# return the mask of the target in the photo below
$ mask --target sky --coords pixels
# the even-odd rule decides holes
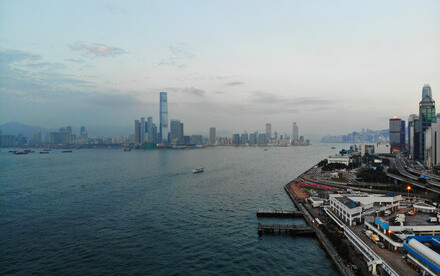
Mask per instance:
[[[169,118],[183,121],[186,134],[207,134],[210,126],[235,133],[264,131],[265,123],[272,123],[272,131],[291,134],[293,122],[297,122],[301,135],[342,134],[363,128],[388,129],[388,119],[396,115],[406,120],[409,114],[417,113],[423,85],[430,83],[434,100],[440,97],[440,1],[281,1],[236,0],[226,1],[45,1],[1,0],[0,8],[0,123],[14,121],[53,129],[69,125],[76,127],[85,125],[92,134],[94,129],[113,130],[112,134],[128,135],[133,132],[134,119],[151,116],[157,124],[159,119],[159,92],[168,91]]]

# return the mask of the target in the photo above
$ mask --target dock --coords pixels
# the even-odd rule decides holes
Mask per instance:
[[[274,234],[278,233],[279,234],[302,235],[309,235],[314,233],[315,231],[310,227],[305,226],[289,225],[264,225],[260,223],[258,225],[258,233],[260,236],[264,233]]]
[[[281,210],[274,209],[276,210],[257,210],[257,214],[256,212],[257,217],[280,217],[289,218],[302,217],[304,216],[303,212],[299,211],[288,210],[284,210],[280,209]]]

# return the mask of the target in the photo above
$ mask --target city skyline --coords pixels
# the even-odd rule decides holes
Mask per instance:
[[[91,130],[99,127],[128,130],[133,128],[125,124],[146,114],[158,114],[157,93],[164,90],[175,100],[169,103],[170,117],[193,123],[185,127],[191,133],[206,133],[211,125],[234,132],[241,132],[243,128],[260,129],[260,122],[272,122],[272,128],[289,134],[292,121],[300,122],[306,135],[339,134],[363,127],[373,129],[387,129],[387,119],[395,115],[405,118],[419,97],[419,86],[429,82],[434,92],[440,88],[440,28],[439,1],[414,1],[353,3],[348,1],[306,3],[293,1],[267,2],[244,1],[239,3],[229,1],[213,2],[123,2],[49,2],[3,1],[0,5],[2,22],[0,26],[1,92],[1,123],[13,121],[50,128],[66,125],[87,125]],[[91,18],[101,23],[92,25]]]

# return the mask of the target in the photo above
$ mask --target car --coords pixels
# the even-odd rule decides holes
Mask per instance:
[[[382,249],[386,248],[385,247],[385,246],[382,242],[378,242],[377,245]]]

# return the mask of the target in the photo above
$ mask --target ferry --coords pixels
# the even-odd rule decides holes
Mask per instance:
[[[204,168],[195,168],[197,169],[193,169],[192,171],[194,174],[204,172]]]

